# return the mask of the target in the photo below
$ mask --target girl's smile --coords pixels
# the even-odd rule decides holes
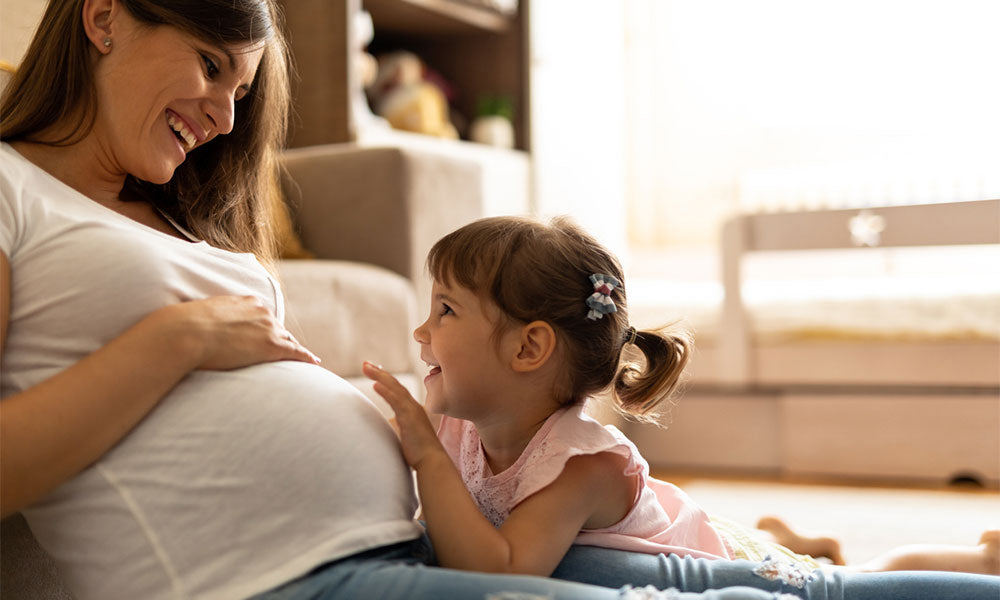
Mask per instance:
[[[430,371],[428,375],[424,379],[425,386],[430,384],[429,383],[433,378],[441,373],[441,367],[430,363],[427,363],[428,367],[430,367]]]

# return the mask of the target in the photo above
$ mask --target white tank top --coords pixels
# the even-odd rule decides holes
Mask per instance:
[[[321,563],[419,536],[412,481],[390,427],[358,390],[320,366],[284,360],[226,372],[195,371],[183,380],[131,433],[96,463],[23,512],[40,543],[54,557],[65,582],[78,599],[244,598],[304,574]],[[33,386],[95,351],[153,310],[177,302],[222,294],[256,294],[283,320],[285,311],[279,287],[252,255],[234,253],[165,235],[89,200],[27,161],[7,144],[0,144],[0,248],[11,262],[11,312],[0,377],[0,399]]]

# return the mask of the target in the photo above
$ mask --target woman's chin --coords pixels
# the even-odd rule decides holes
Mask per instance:
[[[137,173],[133,174],[138,178],[153,184],[162,185],[170,182],[173,177],[176,170],[179,165],[171,163],[165,164],[156,169],[150,169],[146,172],[141,174]]]

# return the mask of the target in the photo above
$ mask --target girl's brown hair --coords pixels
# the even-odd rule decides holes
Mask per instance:
[[[667,328],[634,332],[630,327],[623,273],[618,260],[596,240],[564,216],[547,224],[521,217],[496,217],[478,220],[438,240],[428,255],[427,265],[432,278],[447,285],[458,284],[495,303],[510,322],[498,324],[498,331],[509,325],[540,320],[551,324],[563,346],[567,367],[554,392],[563,404],[578,402],[610,386],[617,408],[647,421],[657,417],[656,407],[674,392],[690,356],[691,344],[688,334]],[[586,317],[590,309],[585,301],[594,291],[593,274],[611,275],[623,283],[609,294],[618,310],[595,320]],[[635,362],[624,350],[631,342],[645,359]]]
[[[276,198],[279,150],[285,139],[289,106],[289,54],[281,28],[281,16],[273,0],[117,0],[132,17],[151,27],[169,25],[214,45],[265,47],[251,91],[235,105],[233,131],[191,152],[168,183],[159,185],[127,177],[121,198],[138,197],[147,200],[182,223],[197,236],[220,248],[253,253],[268,263],[275,257],[273,225],[275,212],[285,208]],[[71,145],[87,135],[95,122],[97,98],[90,58],[90,43],[84,32],[82,18],[83,0],[51,0],[23,60],[5,90],[0,109],[0,140]],[[69,133],[58,140],[40,138],[54,128],[68,125]]]

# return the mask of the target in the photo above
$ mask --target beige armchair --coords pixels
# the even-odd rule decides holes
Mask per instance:
[[[323,365],[370,393],[370,387],[359,371],[364,360],[376,362],[392,372],[418,396],[423,389],[419,383],[417,349],[411,332],[428,311],[430,286],[423,269],[426,253],[439,237],[481,215],[480,169],[476,164],[426,151],[396,148],[364,148],[347,144],[297,148],[284,153],[287,176],[282,185],[303,244],[320,259],[284,261],[278,266],[288,304],[287,324],[300,341],[323,358]]]
[[[480,169],[473,163],[425,151],[394,148],[361,148],[351,145],[327,145],[288,150],[284,156],[287,175],[282,184],[304,245],[317,259],[281,261],[278,268],[287,303],[286,323],[299,340],[323,359],[323,366],[347,379],[372,398],[371,385],[361,376],[361,361],[368,360],[382,364],[416,393],[421,391],[416,345],[410,334],[429,305],[429,283],[424,279],[423,262],[427,251],[438,237],[481,215]],[[15,515],[0,522],[0,596],[7,600],[69,598],[48,555],[37,545],[21,515]]]

